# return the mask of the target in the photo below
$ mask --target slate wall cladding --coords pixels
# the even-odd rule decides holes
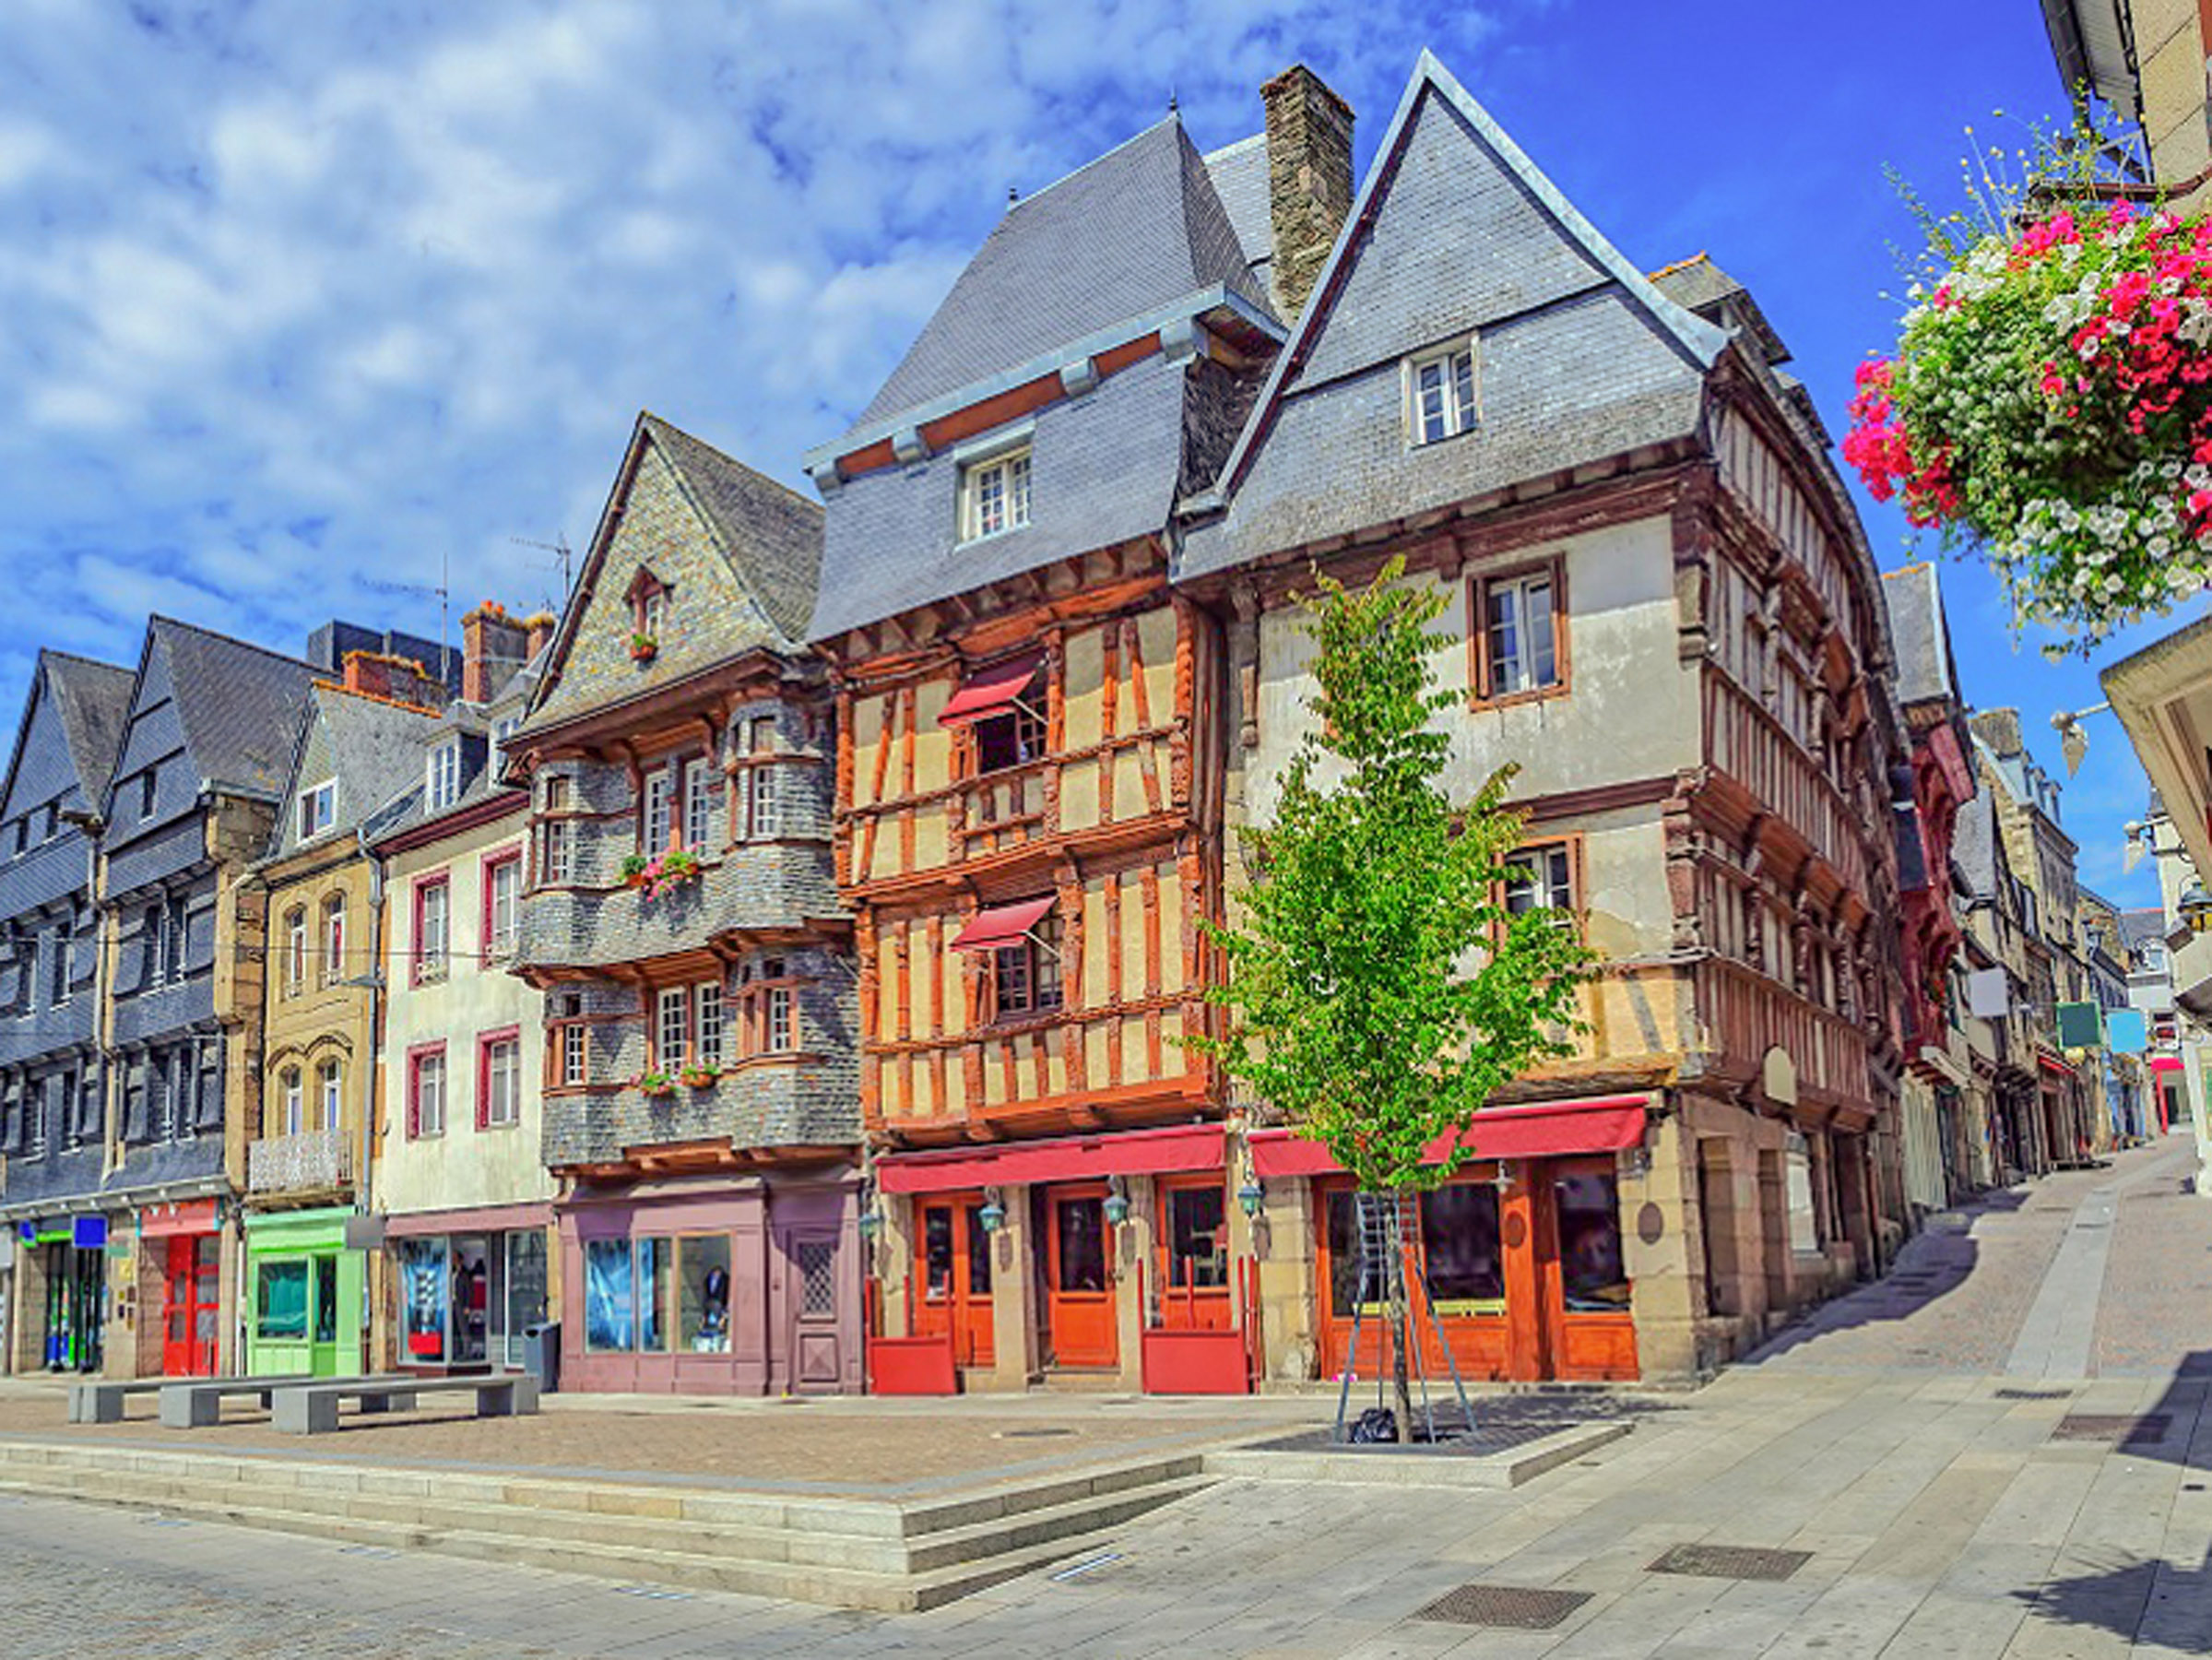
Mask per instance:
[[[25,853],[0,860],[0,917],[17,918],[68,896],[83,895],[87,888],[88,864],[86,839],[79,832],[65,829],[54,838],[42,844],[34,843]]]
[[[675,473],[656,447],[647,445],[586,614],[580,622],[561,666],[558,683],[532,716],[532,725],[565,719],[584,711],[647,692],[712,668],[748,649],[787,644],[761,608],[729,575],[720,555],[702,537],[700,521]],[[641,664],[632,658],[629,588],[641,565],[668,587],[665,622],[651,662]]]
[[[626,1084],[645,1069],[648,1053],[645,1006],[635,987],[598,979],[562,990],[580,991],[592,1024],[588,1065],[594,1087],[585,1094],[549,1096],[545,1103],[545,1159],[552,1167],[616,1162],[632,1147],[728,1138],[735,1148],[858,1142],[861,1134],[858,1104],[857,996],[850,964],[831,951],[816,948],[779,953],[788,973],[805,980],[798,998],[798,1030],[803,1061],[745,1065],[704,1091],[680,1086],[673,1096],[650,1097]],[[736,1017],[742,980],[735,973],[725,979],[727,1053],[737,1059]],[[767,953],[748,953],[740,967],[755,966]]]
[[[110,902],[126,902],[134,894],[191,869],[206,856],[206,835],[202,818],[195,814],[160,826],[149,834],[109,846],[106,890]]]

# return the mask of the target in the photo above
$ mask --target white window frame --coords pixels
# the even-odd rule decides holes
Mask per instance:
[[[711,812],[713,802],[713,780],[711,756],[700,755],[686,758],[681,768],[683,846],[694,853],[706,851],[711,835]]]
[[[684,1063],[689,1055],[690,1031],[688,987],[666,987],[657,992],[654,1036],[656,1070],[665,1073],[673,1072]]]
[[[409,1065],[415,1132],[418,1139],[444,1135],[446,1126],[446,1057],[441,1049],[414,1055]]]
[[[331,777],[300,792],[299,839],[302,842],[311,841],[330,831],[335,823],[336,779]]]
[[[587,1036],[586,1027],[578,1021],[562,1026],[561,1030],[561,1050],[562,1082],[564,1087],[583,1086],[587,1081]]]
[[[747,836],[749,840],[774,839],[783,833],[779,779],[775,762],[751,766],[749,772],[747,797]]]
[[[766,988],[763,1025],[763,1053],[787,1052],[795,1048],[794,1001],[792,988],[787,985],[776,985]]]
[[[1508,912],[1517,916],[1531,910],[1551,909],[1572,916],[1576,908],[1574,850],[1568,842],[1534,843],[1510,853],[1506,861],[1509,869],[1528,872],[1520,881],[1508,876],[1505,884],[1504,902]],[[1526,891],[1529,902],[1515,907],[1516,891]]]
[[[459,741],[457,737],[431,748],[426,760],[425,801],[427,812],[440,812],[454,805],[459,796]]]
[[[1033,451],[1024,444],[965,464],[961,474],[961,540],[966,543],[1026,527],[1031,523],[1033,467]]]
[[[501,754],[505,742],[518,729],[521,723],[520,716],[507,716],[494,721],[490,734],[487,759],[487,777],[497,777]]]
[[[486,1099],[483,1121],[488,1128],[509,1128],[520,1123],[521,1067],[519,1037],[495,1039],[486,1046],[485,1065]]]
[[[304,1080],[301,1067],[294,1065],[285,1069],[281,1075],[282,1094],[283,1133],[287,1136],[297,1136],[304,1132]],[[165,1073],[165,1069],[157,1067],[157,1073]]]
[[[1475,430],[1480,426],[1480,363],[1474,338],[1470,336],[1437,350],[1407,358],[1404,383],[1406,426],[1409,446],[1417,447],[1446,441]]]
[[[719,981],[709,980],[693,987],[693,1016],[692,1039],[696,1060],[704,1065],[720,1065],[724,1051],[724,1007],[723,988]]]
[[[322,1127],[325,1132],[334,1132],[340,1127],[343,1094],[343,1065],[335,1059],[327,1059],[318,1064],[317,1076],[321,1097]]]
[[[1555,690],[1565,682],[1559,650],[1559,615],[1560,584],[1556,568],[1548,567],[1478,582],[1475,594],[1481,611],[1476,624],[1484,631],[1484,658],[1488,683],[1483,690],[1485,699],[1494,700]],[[1502,597],[1510,604],[1515,652],[1508,659],[1498,651],[1495,621],[1496,602]],[[1540,588],[1546,592],[1545,620],[1540,630],[1532,622],[1532,592]],[[1547,658],[1548,679],[1543,670]]]
[[[491,861],[484,872],[489,889],[486,905],[490,924],[487,949],[501,955],[513,951],[518,938],[521,895],[521,860],[517,858],[502,858]],[[505,882],[503,919],[502,882]]]
[[[320,978],[325,985],[336,985],[345,978],[345,938],[347,923],[347,909],[344,895],[335,895],[335,904],[327,898],[321,907],[323,968]]]
[[[645,774],[642,786],[639,850],[648,858],[670,846],[670,767],[663,765]]]
[[[453,916],[450,880],[425,880],[420,885],[413,908],[416,928],[414,980],[419,983],[432,983],[445,979],[448,974]],[[432,928],[434,897],[436,928]]]
[[[285,981],[287,995],[297,996],[302,992],[307,983],[307,967],[309,931],[308,907],[302,904],[288,913]]]

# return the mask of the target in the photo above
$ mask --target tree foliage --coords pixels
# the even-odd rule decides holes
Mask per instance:
[[[1576,987],[1591,959],[1571,918],[1540,907],[1515,913],[1505,898],[1525,821],[1504,804],[1515,768],[1500,766],[1471,801],[1455,806],[1439,786],[1451,741],[1435,720],[1460,703],[1460,694],[1437,688],[1428,625],[1443,611],[1444,596],[1409,588],[1398,561],[1357,591],[1322,575],[1304,623],[1319,645],[1312,725],[1287,769],[1272,822],[1243,832],[1255,881],[1243,895],[1244,925],[1209,931],[1229,957],[1227,980],[1209,995],[1231,1013],[1227,1035],[1200,1044],[1306,1136],[1322,1143],[1366,1192],[1414,1192],[1441,1184],[1467,1156],[1461,1146],[1439,1165],[1422,1162],[1429,1144],[1463,1127],[1496,1091],[1538,1061],[1572,1052]]]

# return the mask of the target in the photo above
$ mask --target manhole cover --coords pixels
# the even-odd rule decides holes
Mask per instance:
[[[1697,1544],[1674,1546],[1650,1564],[1647,1571],[1746,1581],[1780,1581],[1788,1579],[1812,1557],[1810,1552]]]
[[[2071,1398],[2074,1392],[2066,1389],[2041,1390],[2012,1387],[2001,1387],[1993,1392],[1993,1399],[2020,1401],[2052,1401]]]
[[[1070,1437],[1077,1434],[1073,1429],[1066,1428],[1032,1428],[1003,1430],[997,1433],[1000,1439],[1035,1439]]]
[[[2052,1441],[2109,1441],[2123,1446],[2154,1443],[2163,1441],[2171,1419],[2166,1415],[2143,1416],[2076,1414],[2063,1417],[2050,1435]]]
[[[1471,1583],[1455,1589],[1418,1610],[1412,1618],[1461,1625],[1531,1630],[1553,1630],[1592,1597],[1591,1593]]]

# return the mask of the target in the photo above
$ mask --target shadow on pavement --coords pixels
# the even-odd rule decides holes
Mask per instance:
[[[2018,1190],[1997,1190],[1930,1221],[1926,1229],[1904,1246],[1886,1276],[1863,1284],[1810,1310],[1738,1361],[1736,1366],[1757,1367],[1828,1334],[1881,1322],[1907,1320],[1959,1287],[1974,1271],[1980,1253],[1970,1230],[1979,1216],[2020,1208],[2027,1196]]]
[[[2154,1646],[2159,1653],[2212,1654],[2212,1547],[2194,1568],[2116,1547],[2098,1554],[2109,1559],[2087,1564],[2089,1571],[2053,1578],[2039,1589],[2016,1591],[2014,1596],[2045,1622],[2106,1630],[2132,1643]],[[2118,1429],[2114,1456],[2170,1463],[2182,1465],[2183,1495],[2212,1488],[2212,1446],[2198,1427],[2212,1389],[2212,1350],[2198,1350],[2184,1356],[2176,1377],[2132,1430]]]

